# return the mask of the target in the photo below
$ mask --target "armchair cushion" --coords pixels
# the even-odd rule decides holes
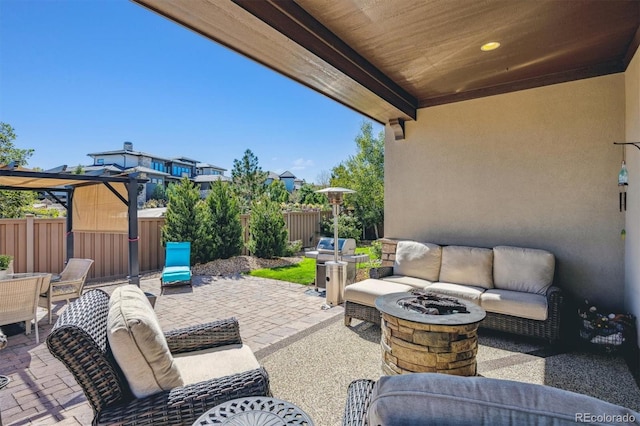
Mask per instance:
[[[176,366],[180,373],[185,385],[194,384],[203,381],[237,374],[261,368],[252,351],[247,345],[239,344],[225,346],[207,349],[199,351],[176,354],[174,360]]]
[[[145,397],[164,390],[168,390],[184,385],[179,370],[168,347],[167,343],[154,311],[143,292],[136,285],[124,285],[116,289],[111,296],[109,304],[109,311],[107,319],[107,336],[114,357],[123,372],[134,395],[139,398]]]

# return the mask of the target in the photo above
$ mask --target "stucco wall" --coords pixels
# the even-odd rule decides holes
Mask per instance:
[[[625,299],[626,309],[640,319],[640,150],[629,146],[626,152],[626,160],[629,173],[628,204],[626,215],[626,227],[627,235],[625,243]],[[640,55],[637,51],[625,74],[626,110],[626,141],[635,142],[640,141]],[[640,342],[640,329],[637,334]]]
[[[439,243],[492,247],[501,244],[547,249],[556,255],[557,262],[555,282],[573,295],[613,309],[622,307],[624,291],[624,243],[620,236],[625,217],[618,209],[617,175],[622,153],[611,144],[625,137],[625,74],[617,74],[418,110],[417,121],[406,122],[405,141],[395,141],[391,130],[387,125],[385,153],[385,237],[414,239]]]

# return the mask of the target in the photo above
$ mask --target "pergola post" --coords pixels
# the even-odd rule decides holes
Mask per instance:
[[[74,257],[74,247],[73,224],[73,196],[74,192],[73,188],[66,190],[67,194],[67,201],[66,205],[67,211],[67,219],[66,223],[67,227],[66,232],[66,255],[66,261]]]
[[[138,230],[137,204],[138,186],[137,180],[134,176],[130,176],[127,184],[128,198],[128,205],[129,231],[128,235],[129,247],[129,274],[128,278],[130,284],[134,284],[140,287],[138,248],[138,243],[139,239]]]

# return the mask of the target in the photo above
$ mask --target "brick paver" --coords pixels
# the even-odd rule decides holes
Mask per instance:
[[[158,296],[155,308],[164,331],[234,316],[238,319],[242,338],[255,352],[294,335],[333,317],[343,314],[343,308],[339,306],[323,311],[324,298],[304,293],[307,287],[285,282],[240,275],[229,277],[194,277],[193,286],[167,288],[161,295],[159,278],[142,279],[141,288]],[[66,368],[49,353],[45,341],[52,326],[47,323],[46,310],[41,310],[39,317],[40,344],[36,345],[34,332],[27,336],[22,333],[9,337],[9,346],[0,352],[0,374],[9,376],[12,380],[7,387],[0,391],[0,407],[3,425],[89,425],[93,418],[93,413],[81,389]],[[98,286],[110,294],[122,282]],[[55,308],[54,321],[65,306],[60,302]],[[87,288],[96,288],[88,284]]]

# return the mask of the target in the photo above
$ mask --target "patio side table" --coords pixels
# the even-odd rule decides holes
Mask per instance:
[[[214,407],[206,412],[197,419],[193,426],[208,425],[260,426],[279,425],[296,425],[313,426],[313,423],[307,414],[295,405],[289,402],[269,397],[246,397],[232,400]]]

